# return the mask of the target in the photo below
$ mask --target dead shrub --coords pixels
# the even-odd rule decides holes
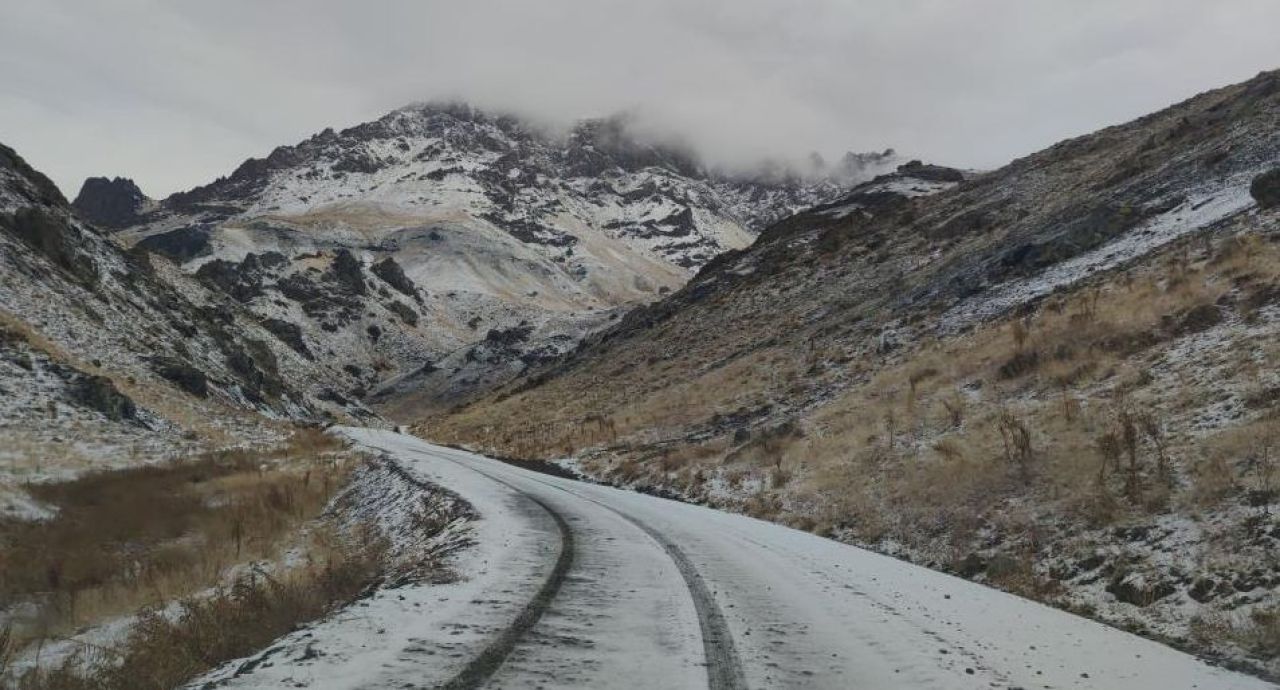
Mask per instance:
[[[1031,464],[1034,452],[1032,445],[1031,432],[1025,422],[1008,410],[1002,410],[997,420],[997,425],[1003,445],[1004,457],[1007,463],[1018,468],[1024,479],[1029,479]]]
[[[1218,612],[1199,615],[1192,619],[1190,627],[1192,637],[1199,643],[1208,647],[1220,647],[1224,642],[1236,645],[1262,660],[1272,660],[1280,657],[1280,607],[1257,608],[1247,614]]]
[[[963,425],[965,413],[965,402],[957,393],[949,398],[944,398],[940,402],[946,413],[946,420],[950,429],[958,429]]]

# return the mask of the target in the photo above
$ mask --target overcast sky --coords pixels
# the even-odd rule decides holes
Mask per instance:
[[[242,160],[297,141],[327,126],[354,125],[409,102],[452,97],[560,121],[632,108],[652,123],[683,133],[715,161],[894,148],[935,162],[990,168],[1060,140],[1143,114],[1212,87],[1239,81],[1280,65],[1280,2],[1273,0],[407,0],[4,0],[0,5],[0,141],[14,147],[73,196],[86,175],[128,175],[155,197],[226,175]]]

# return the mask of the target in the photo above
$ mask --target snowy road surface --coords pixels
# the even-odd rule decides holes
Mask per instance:
[[[392,688],[855,688],[859,689],[1078,688],[1177,690],[1275,687],[1261,681],[1216,668],[1154,642],[959,579],[777,525],[696,506],[548,476],[390,432],[352,429],[346,432],[360,443],[391,456],[410,472],[458,492],[480,510],[475,547],[459,558],[460,582],[392,590],[285,641],[251,673],[229,679],[225,687]]]

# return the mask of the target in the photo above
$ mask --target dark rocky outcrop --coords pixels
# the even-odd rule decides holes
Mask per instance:
[[[112,421],[132,421],[137,419],[137,407],[131,399],[117,389],[113,381],[105,376],[82,374],[75,379],[69,390],[69,394],[73,402],[79,405],[96,410]]]
[[[49,207],[67,207],[67,201],[54,183],[47,177],[33,168],[11,148],[0,143],[0,169],[12,172],[23,183],[15,186],[10,190],[33,205]]]
[[[303,273],[294,273],[278,281],[276,287],[285,297],[301,303],[305,303],[322,297],[322,292],[318,285]]]
[[[410,297],[417,297],[416,285],[405,274],[402,268],[393,257],[386,257],[385,259],[372,265],[371,270],[374,274],[398,291]]]
[[[159,358],[153,361],[153,365],[157,374],[176,385],[181,389],[197,397],[204,398],[208,396],[209,389],[207,376],[204,372],[189,364],[175,359],[165,358]]]
[[[249,253],[238,263],[221,259],[211,261],[201,266],[196,272],[196,277],[227,294],[242,303],[247,303],[264,294],[266,282],[276,270],[287,264],[287,260],[281,253],[269,251],[259,254]]]
[[[287,391],[287,386],[281,378],[276,357],[264,343],[248,338],[243,338],[239,347],[232,345],[228,346],[225,352],[227,365],[243,384],[242,388],[250,401],[260,404],[267,401],[263,398],[277,399]]]
[[[65,212],[44,207],[34,206],[21,209],[9,216],[0,215],[0,231],[7,231],[44,256],[83,284],[92,286],[99,280],[99,268],[91,253],[87,251],[77,229],[72,226]]]
[[[1251,194],[1261,208],[1267,209],[1280,207],[1280,168],[1276,168],[1259,175],[1253,179],[1250,189]]]
[[[525,324],[503,329],[490,329],[486,335],[484,342],[498,347],[509,348],[528,340],[533,330],[532,326]]]
[[[336,254],[332,265],[331,272],[327,277],[345,288],[348,292],[358,295],[366,295],[367,289],[363,275],[362,263],[348,249],[341,249]]]
[[[149,236],[139,241],[135,246],[167,257],[179,263],[184,263],[193,259],[208,255],[212,252],[210,227],[203,225],[194,225]]]
[[[285,320],[274,318],[267,318],[262,323],[263,327],[273,335],[308,360],[313,360],[314,356],[305,343],[300,326]]]
[[[897,171],[902,174],[922,180],[937,182],[960,182],[964,180],[964,174],[959,170],[948,167],[923,163],[917,159],[897,167]]]
[[[419,319],[419,315],[413,308],[398,301],[393,301],[386,307],[394,312],[407,324],[411,326],[417,326]]]
[[[143,212],[149,200],[131,179],[119,177],[112,179],[104,177],[93,177],[86,179],[72,205],[81,218],[101,228],[111,230],[124,228],[136,224],[142,220]]]
[[[217,259],[204,264],[196,271],[196,277],[230,296],[238,302],[246,303],[263,294],[263,286],[261,276],[242,270],[241,264],[227,260]]]

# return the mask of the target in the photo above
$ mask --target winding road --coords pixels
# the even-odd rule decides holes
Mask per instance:
[[[258,673],[219,684],[229,687],[391,688],[855,688],[859,689],[1094,688],[1137,690],[1272,688],[1263,681],[1213,667],[1165,646],[989,588],[795,530],[738,515],[537,473],[393,432],[349,428],[343,432],[417,476],[456,491],[477,507],[476,546],[459,558],[460,579],[452,584],[394,589],[302,635]]]

